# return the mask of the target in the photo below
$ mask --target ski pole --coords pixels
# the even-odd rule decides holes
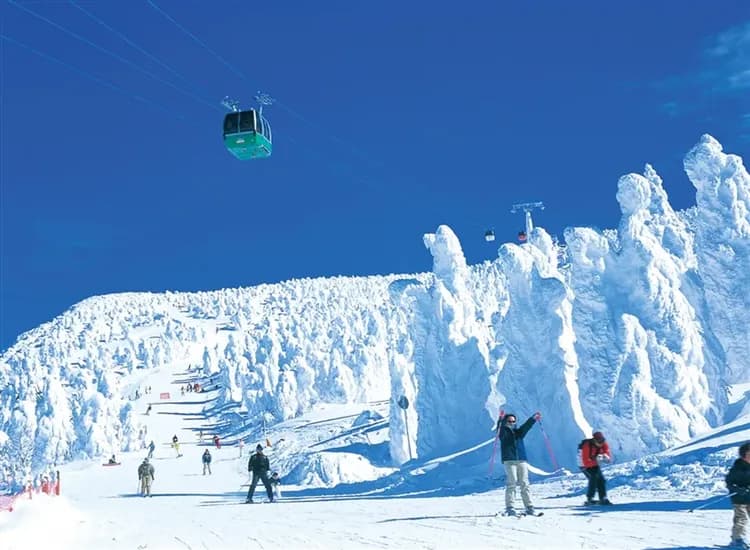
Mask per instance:
[[[540,417],[537,421],[539,424],[546,446],[554,467],[555,471],[559,470],[559,466],[554,455],[549,438],[547,434],[542,425],[541,419]]]
[[[709,501],[706,503],[702,505],[689,510],[688,512],[691,513],[695,511],[695,510],[699,510],[707,507],[715,503],[731,497],[737,494],[737,492],[733,492],[731,493]]]
[[[499,424],[495,430],[495,435],[493,444],[493,448],[488,471],[488,477],[491,477],[492,473],[494,469],[495,458],[498,440],[499,438]],[[499,411],[498,420],[498,424],[502,419],[504,415],[504,410],[501,408]]]

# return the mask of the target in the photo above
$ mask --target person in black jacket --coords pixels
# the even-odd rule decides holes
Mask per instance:
[[[211,467],[211,462],[212,458],[210,452],[206,448],[202,456],[203,471],[203,475],[206,475],[207,470],[210,476],[212,474]]]
[[[252,479],[247,496],[246,503],[253,503],[253,495],[259,479],[262,481],[266,489],[269,502],[273,502],[274,500],[272,488],[268,477],[268,473],[270,466],[268,457],[264,455],[262,445],[258,444],[256,447],[256,452],[250,456],[248,463],[248,471],[252,473]]]
[[[497,429],[501,447],[501,455],[506,477],[505,501],[507,514],[515,514],[514,506],[516,486],[520,488],[521,497],[527,514],[534,514],[535,512],[529,493],[527,458],[523,439],[534,424],[541,419],[541,414],[537,412],[518,428],[516,426],[517,417],[513,414],[508,414],[502,417],[498,423]]]
[[[739,447],[739,458],[735,460],[725,479],[729,491],[733,494],[731,498],[734,510],[731,544],[737,548],[749,549],[750,545],[743,541],[750,511],[750,442],[746,442]]]

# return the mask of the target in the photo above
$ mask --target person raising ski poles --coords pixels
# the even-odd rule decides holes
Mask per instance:
[[[529,492],[528,469],[527,458],[523,439],[534,424],[541,419],[541,415],[538,411],[517,428],[517,418],[515,414],[507,414],[498,421],[498,438],[500,442],[502,461],[505,469],[506,481],[505,497],[506,515],[516,515],[514,504],[517,485],[519,487],[526,514],[531,515],[537,515],[531,500]]]

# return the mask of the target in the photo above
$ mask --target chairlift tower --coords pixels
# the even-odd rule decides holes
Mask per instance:
[[[534,209],[544,210],[545,208],[544,204],[540,201],[535,202],[519,203],[513,205],[510,212],[514,214],[523,211],[525,214],[525,230],[527,238],[530,238],[534,226],[531,213]]]

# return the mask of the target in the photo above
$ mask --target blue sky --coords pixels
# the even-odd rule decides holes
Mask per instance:
[[[499,243],[514,239],[523,218],[508,211],[515,201],[542,200],[548,206],[535,220],[557,235],[570,225],[616,226],[620,216],[615,197],[617,177],[652,163],[663,178],[675,208],[693,205],[694,191],[682,169],[682,156],[708,131],[730,152],[745,154],[750,141],[750,5],[743,0],[719,3],[629,2],[614,6],[593,2],[315,2],[270,3],[174,1],[56,1],[2,2],[0,165],[0,350],[8,347],[20,333],[50,319],[87,296],[120,291],[206,290],[274,282],[300,277],[420,272],[432,267],[420,235],[448,223],[459,236],[470,264],[494,257]],[[266,111],[274,130],[274,154],[269,160],[235,160],[221,145],[222,99],[227,94],[249,106],[257,89],[269,93],[280,102]],[[482,237],[486,227],[494,227],[499,240],[489,246]]]

